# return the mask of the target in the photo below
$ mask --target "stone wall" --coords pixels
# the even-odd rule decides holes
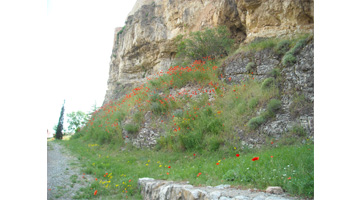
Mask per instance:
[[[141,190],[142,195],[144,200],[166,200],[170,199],[183,200],[292,200],[297,199],[284,194],[275,194],[265,193],[265,191],[249,190],[243,190],[230,187],[230,185],[221,185],[213,187],[209,186],[205,187],[195,187],[187,183],[189,182],[177,182],[162,180],[157,180],[150,178],[140,178],[138,181],[138,186]]]
[[[313,108],[314,100],[314,42],[311,37],[307,42],[307,43],[296,55],[297,60],[295,64],[286,66],[284,66],[281,61],[284,55],[279,55],[271,49],[266,49],[256,52],[247,52],[237,54],[225,61],[222,67],[223,69],[224,79],[231,77],[232,82],[239,83],[249,78],[249,74],[246,70],[246,66],[249,62],[253,62],[255,65],[253,72],[253,77],[257,80],[263,80],[271,75],[268,74],[275,68],[280,69],[280,73],[282,78],[280,89],[282,105],[281,111],[277,114],[275,119],[264,124],[251,135],[259,135],[264,134],[279,138],[281,134],[289,130],[295,125],[301,125],[306,131],[309,136],[313,136],[314,132],[314,112]],[[306,105],[303,109],[297,112],[295,116],[291,113],[293,112],[291,106],[296,95],[304,95],[304,102]],[[243,130],[237,126],[234,131],[239,132],[239,137],[243,137]],[[264,141],[256,141],[261,139],[257,137],[253,143],[261,143]],[[245,140],[249,139],[241,138]]]

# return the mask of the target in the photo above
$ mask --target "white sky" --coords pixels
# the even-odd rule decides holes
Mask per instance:
[[[83,0],[47,0],[47,23],[46,21],[47,37],[46,46],[48,65],[51,69],[48,74],[51,78],[51,87],[47,87],[48,96],[46,115],[48,116],[44,132],[48,129],[52,131],[53,126],[58,123],[62,104],[65,98],[65,112],[67,113],[80,110],[84,112],[90,111],[96,100],[97,106],[101,106],[103,102],[107,86],[110,58],[112,51],[113,39],[115,27],[124,26],[128,14],[137,0],[99,0],[95,1]]]

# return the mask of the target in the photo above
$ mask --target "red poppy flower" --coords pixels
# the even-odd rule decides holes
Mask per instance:
[[[106,177],[106,175],[103,176]]]
[[[94,179],[97,181],[97,178]]]
[[[273,156],[270,157],[273,158]]]
[[[195,156],[196,156],[196,154],[192,154]]]
[[[168,166],[168,168],[171,168],[171,166]]]
[[[216,163],[216,165],[219,165],[219,163]]]
[[[97,193],[97,190],[95,190],[94,195],[98,194]]]
[[[273,144],[273,141],[271,141],[271,144]]]
[[[290,180],[291,178],[292,177],[287,178]]]
[[[251,160],[254,161],[259,160],[259,157],[255,157]]]
[[[239,157],[239,154],[236,154],[236,157]]]
[[[131,182],[131,179],[128,181]]]

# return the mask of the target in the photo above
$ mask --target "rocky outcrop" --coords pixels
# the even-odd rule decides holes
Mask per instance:
[[[229,187],[231,185],[221,185],[213,187],[209,186],[205,187],[195,187],[187,183],[189,182],[177,182],[162,180],[157,180],[150,178],[140,178],[138,181],[138,186],[141,190],[142,195],[144,200],[164,200],[168,199],[187,200],[292,200],[297,198],[290,197],[285,194],[277,195],[271,190],[273,192],[265,193],[260,191],[248,190],[243,190]],[[278,188],[277,193],[281,193]]]
[[[281,112],[277,114],[274,120],[271,120],[263,125],[251,135],[258,135],[265,134],[277,138],[282,134],[288,131],[296,125],[301,125],[309,136],[313,136],[314,132],[314,112],[313,108],[314,100],[314,42],[312,38],[309,38],[303,48],[299,49],[296,55],[296,62],[293,64],[285,65],[281,62],[284,55],[279,55],[272,49],[266,49],[255,52],[250,51],[237,54],[227,60],[223,65],[224,79],[231,77],[231,80],[236,83],[240,83],[248,79],[249,79],[249,72],[247,72],[246,67],[248,63],[252,62],[254,63],[253,74],[252,76],[257,80],[262,81],[266,78],[271,77],[270,72],[275,69],[279,69],[281,79],[279,88],[281,96],[282,106]],[[234,128],[241,138],[244,132],[241,128]],[[259,138],[254,138],[252,144],[262,143]],[[259,114],[266,109],[264,107],[258,114]],[[301,101],[296,98],[302,97]],[[246,139],[247,141],[251,141],[251,139]]]
[[[206,27],[215,27],[220,25],[224,25],[228,27],[237,43],[257,37],[269,37],[296,33],[301,32],[311,32],[313,29],[313,0],[296,1],[290,0],[186,0],[182,1],[176,0],[138,0],[133,9],[129,14],[125,26],[115,29],[113,50],[111,57],[108,84],[108,89],[105,97],[104,104],[127,93],[129,88],[144,81],[145,76],[150,76],[163,69],[166,69],[173,64],[177,49],[175,43],[175,39],[177,35],[181,34],[185,35],[193,31],[197,31],[202,30]]]

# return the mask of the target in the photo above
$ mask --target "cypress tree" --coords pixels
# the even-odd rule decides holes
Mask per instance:
[[[62,131],[63,129],[64,112],[64,107],[65,101],[64,99],[64,103],[61,110],[59,121],[57,126],[56,135],[56,139],[62,139],[63,137]]]

